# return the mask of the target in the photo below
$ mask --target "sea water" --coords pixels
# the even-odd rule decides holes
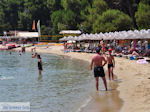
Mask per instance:
[[[84,104],[84,103],[88,101],[90,97],[89,93],[93,90],[93,77],[91,71],[89,71],[89,67],[88,63],[79,60],[71,59],[68,57],[59,56],[50,54],[41,54],[43,65],[43,71],[41,77],[38,73],[37,63],[37,59],[35,58],[33,59],[31,53],[27,53],[20,55],[18,54],[20,53],[14,52],[10,53],[5,51],[1,51],[0,54],[0,102],[30,102],[30,106],[31,112],[77,112]]]

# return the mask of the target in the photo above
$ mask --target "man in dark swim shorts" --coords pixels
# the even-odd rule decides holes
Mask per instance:
[[[107,84],[105,76],[105,71],[104,73],[103,65],[104,67],[107,62],[103,56],[101,55],[100,50],[101,49],[96,49],[96,53],[98,53],[94,56],[93,56],[90,67],[91,67],[91,71],[93,66],[94,66],[94,75],[96,82],[96,88],[98,92],[99,86],[99,77],[101,77],[103,81],[106,91],[107,91]]]
[[[94,68],[94,77],[105,77],[105,75],[103,67],[99,66],[95,67]]]

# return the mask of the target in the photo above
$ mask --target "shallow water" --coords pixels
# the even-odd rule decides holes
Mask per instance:
[[[32,59],[31,57],[31,53],[27,53],[20,56],[17,52],[12,52],[11,56],[8,52],[2,51],[4,52],[0,52],[0,94],[1,92],[0,98],[0,102],[30,102],[31,106],[31,112],[76,112],[82,104],[84,104],[87,99],[88,99],[89,95],[90,92],[94,89],[93,86],[93,77],[88,69],[88,64],[85,62],[79,60],[69,59],[66,57],[59,56],[47,54],[41,54],[42,59],[43,63],[43,67],[44,71],[42,72],[42,76],[38,76],[37,63],[37,59]]]

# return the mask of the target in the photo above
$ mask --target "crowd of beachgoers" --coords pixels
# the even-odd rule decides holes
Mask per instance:
[[[101,41],[92,41],[74,42],[68,42],[68,41],[63,43],[64,47],[64,52],[82,52],[89,53],[93,53],[97,52],[95,50],[96,48],[100,48],[103,53],[106,53],[111,50],[113,56],[124,57],[128,58],[132,60],[142,59],[144,57],[150,57],[150,47],[149,40],[124,40],[120,41],[116,40],[112,40],[108,41],[104,40],[99,40]],[[29,42],[20,44],[13,42],[6,43],[6,42],[2,44],[0,44],[0,50],[8,50],[20,47],[23,49],[26,47],[36,46],[31,50],[31,51],[35,49],[35,47],[40,47],[45,46],[47,48],[52,45],[54,45],[54,43],[49,44],[51,43],[38,42],[40,43],[36,42],[33,43]],[[60,45],[62,45],[61,43]]]
[[[134,59],[137,59],[141,57],[149,57],[150,55],[150,47],[147,40],[143,40],[135,41],[134,40],[125,44],[121,44],[117,43],[118,42],[114,40],[114,41],[105,42],[102,40],[101,39],[100,43],[96,42],[82,43],[66,43],[64,44],[65,52],[71,52],[69,51],[78,52],[95,53],[95,49],[98,47],[102,48],[103,52],[105,52],[111,50],[113,55],[122,57],[125,56],[129,56]]]

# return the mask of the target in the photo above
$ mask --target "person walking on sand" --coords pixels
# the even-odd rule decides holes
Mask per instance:
[[[109,55],[107,56],[108,70],[109,80],[112,80],[110,79],[114,80],[114,76],[113,69],[115,66],[115,62],[114,57],[111,53],[113,52],[110,50],[109,51]]]
[[[38,53],[37,57],[38,61],[38,65],[39,75],[43,74],[42,73],[43,68],[42,65],[42,60],[40,55]]]
[[[96,49],[96,55],[92,57],[92,60],[90,65],[91,71],[94,65],[94,75],[96,83],[96,89],[98,92],[99,88],[99,77],[101,77],[103,81],[106,91],[107,91],[107,84],[105,76],[105,71],[104,73],[103,65],[104,67],[107,62],[103,56],[101,55],[100,50],[101,49]]]

